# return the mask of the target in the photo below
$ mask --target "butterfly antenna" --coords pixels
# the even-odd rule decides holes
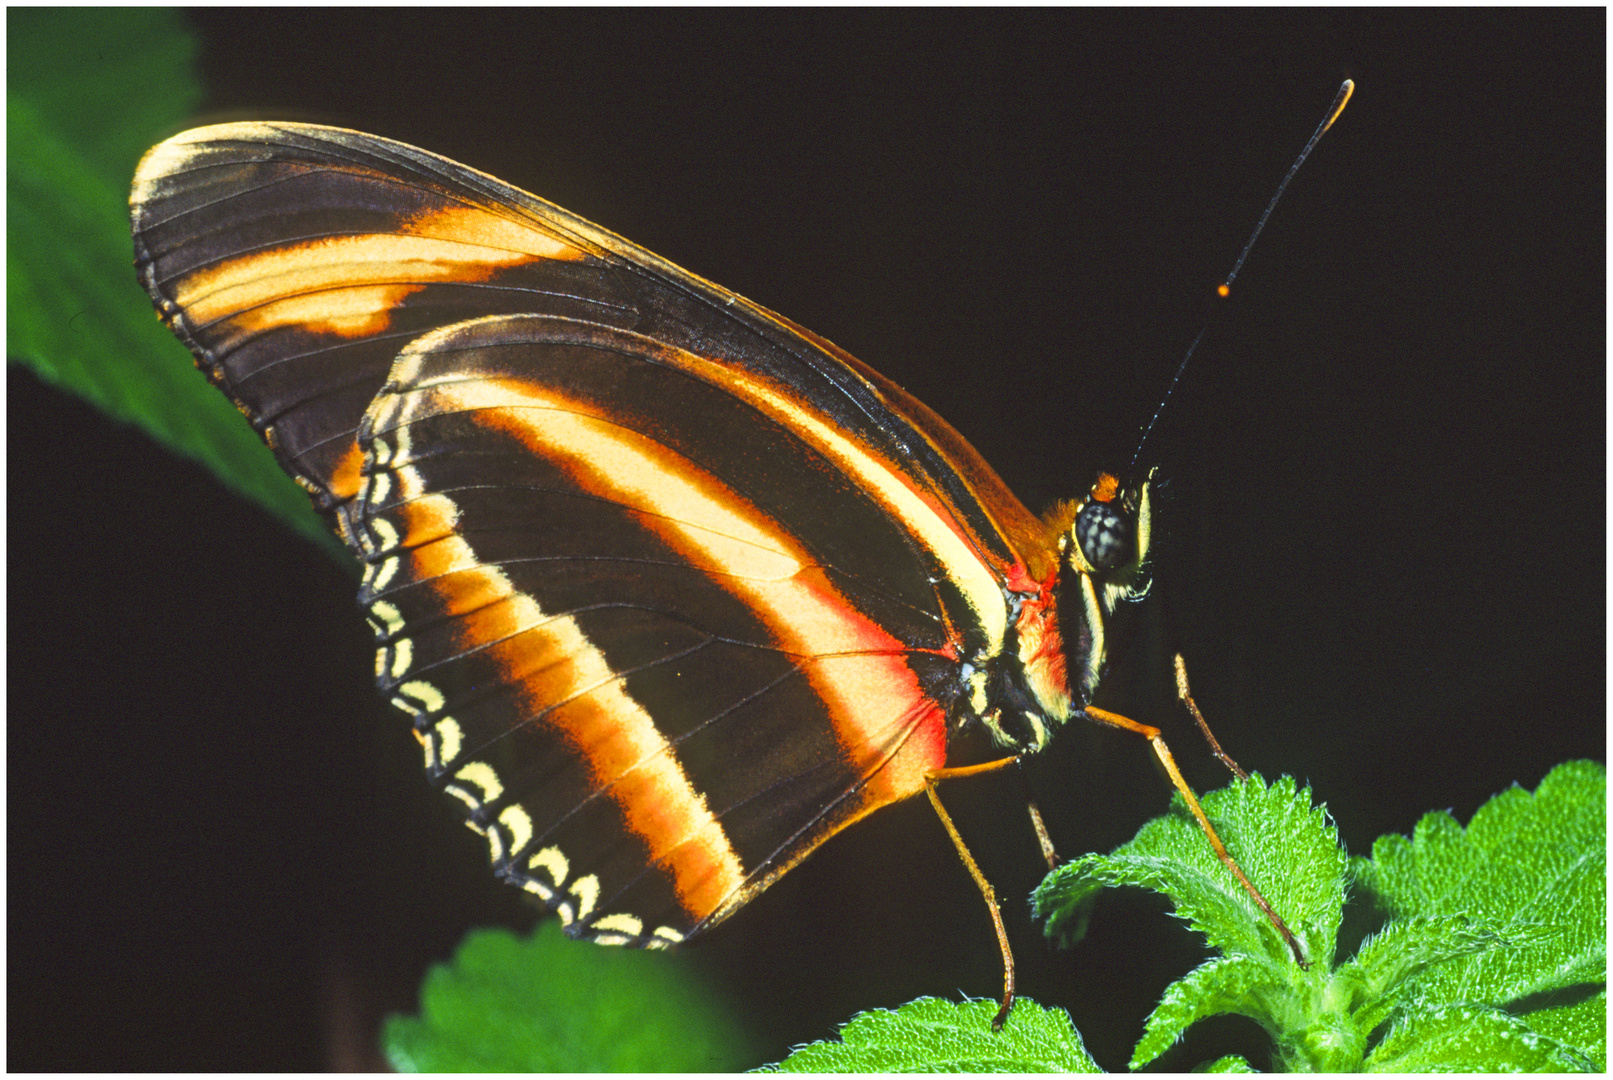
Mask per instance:
[[[1353,80],[1346,79],[1337,93],[1327,113],[1282,180],[1258,221],[1231,270],[1216,290],[1217,296],[1223,298],[1229,296],[1233,283],[1281,197],[1296,173],[1322,137],[1339,117],[1353,93],[1354,85]],[[1134,474],[1137,462],[1154,426],[1180,380],[1195,350],[1214,318],[1213,312],[1212,318],[1198,334],[1188,348],[1158,408],[1146,427],[1134,453],[1128,474]]]

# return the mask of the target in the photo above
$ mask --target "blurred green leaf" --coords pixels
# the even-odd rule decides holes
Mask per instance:
[[[549,918],[525,938],[503,930],[477,930],[468,935],[451,963],[433,968],[422,985],[419,1017],[392,1016],[385,1025],[382,1044],[395,1069],[408,1072],[477,1072],[733,1071],[757,1060],[731,1006],[719,1000],[680,956],[666,953],[590,947],[565,939],[558,922]]]
[[[28,365],[43,379],[84,398],[117,420],[137,425],[166,447],[203,463],[228,487],[268,508],[293,528],[336,552],[342,549],[234,406],[195,370],[188,351],[162,327],[134,274],[127,197],[135,166],[144,150],[175,130],[202,95],[191,63],[197,45],[180,12],[167,9],[57,8],[8,9],[8,250],[7,257],[8,359]]]
[[[908,1072],[1100,1072],[1064,1011],[1020,998],[1002,1031],[992,1032],[991,1022],[999,1008],[995,1001],[952,1002],[937,998],[922,998],[894,1010],[874,1010],[858,1014],[842,1028],[839,1041],[816,1042],[798,1049],[783,1062],[762,1071],[903,1073]]]
[[[202,100],[202,87],[193,70],[198,44],[181,11],[149,8],[38,7],[7,9],[9,97],[25,97],[45,125],[115,187],[126,189],[137,162],[152,142],[167,135]]]

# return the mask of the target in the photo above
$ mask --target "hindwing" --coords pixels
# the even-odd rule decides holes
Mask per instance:
[[[874,578],[842,549],[859,530],[869,553],[904,544],[873,499],[823,483],[803,489],[801,479],[834,471],[809,444],[727,392],[687,374],[700,361],[640,336],[534,315],[457,324],[407,348],[359,430],[371,461],[356,516],[369,550],[362,599],[379,634],[378,670],[383,691],[416,716],[430,768],[468,806],[502,873],[590,927],[684,935],[733,910],[828,835],[869,810],[919,790],[924,772],[944,763],[950,676],[947,633],[916,558],[903,576]],[[786,524],[803,509],[803,490],[833,495],[848,530],[802,530]],[[584,906],[571,881],[591,876]]]

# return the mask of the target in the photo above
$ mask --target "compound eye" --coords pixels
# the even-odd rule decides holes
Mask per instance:
[[[1111,570],[1127,564],[1132,559],[1133,533],[1131,522],[1120,513],[1115,504],[1094,499],[1089,501],[1078,513],[1074,526],[1074,534],[1082,554],[1090,566],[1099,571]]]

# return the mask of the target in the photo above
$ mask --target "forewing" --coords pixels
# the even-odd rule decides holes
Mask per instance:
[[[424,333],[475,317],[508,313],[553,314],[638,333],[732,366],[779,386],[875,454],[902,463],[913,485],[945,515],[972,551],[968,558],[1002,574],[1031,543],[1036,522],[957,433],[904,392],[829,343],[783,319],[541,199],[435,154],[359,132],[291,123],[236,123],[190,130],[152,149],[138,168],[131,199],[138,273],[166,321],[194,352],[199,366],[234,400],[275,449],[280,461],[342,529],[344,507],[357,489],[356,425],[402,346]]]

